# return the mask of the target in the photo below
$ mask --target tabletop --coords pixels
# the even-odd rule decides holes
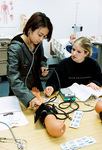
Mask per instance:
[[[64,134],[60,137],[55,138],[55,137],[50,136],[47,132],[45,127],[41,124],[40,120],[38,120],[35,124],[34,121],[34,115],[35,109],[27,108],[25,108],[21,103],[21,108],[29,123],[28,125],[17,127],[13,127],[12,130],[14,134],[17,139],[23,139],[27,141],[27,150],[61,150],[60,144],[69,141],[85,136],[92,137],[96,140],[96,143],[93,144],[86,147],[80,148],[82,150],[87,150],[85,149],[92,150],[97,150],[95,149],[101,150],[102,148],[102,123],[98,115],[95,110],[87,112],[83,112],[83,116],[80,122],[79,128],[76,129],[74,128],[69,127],[71,120],[67,119],[64,122],[66,126],[66,130]],[[17,145],[16,144],[6,143],[1,143],[0,141],[0,150],[15,150],[17,149]],[[0,137],[7,137],[11,138],[12,136],[9,130],[3,130],[5,131],[0,131]],[[89,110],[93,108],[91,107],[90,107],[81,102],[78,102],[79,106],[79,110]],[[97,99],[93,99],[89,101],[85,103],[87,103],[94,107],[97,101]],[[68,115],[73,118],[74,112],[70,114]],[[57,98],[58,99],[62,100],[59,94]],[[44,95],[42,92],[42,97],[44,97]],[[55,103],[53,103],[56,105],[59,105]],[[66,110],[67,112],[70,110]],[[56,96],[56,93],[55,94]]]

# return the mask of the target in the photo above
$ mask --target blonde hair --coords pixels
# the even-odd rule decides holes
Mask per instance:
[[[82,48],[83,48],[85,53],[89,52],[90,53],[86,56],[89,57],[92,55],[92,46],[91,48],[92,44],[91,41],[89,41],[91,40],[85,37],[81,37],[77,39],[76,39],[73,44],[72,47],[77,41]]]

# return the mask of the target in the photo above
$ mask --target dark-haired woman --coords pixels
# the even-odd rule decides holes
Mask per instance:
[[[46,76],[48,73],[48,71],[44,71],[47,69],[47,65],[46,61],[44,57],[44,52],[42,40],[47,39],[47,41],[50,41],[52,34],[53,28],[52,24],[50,20],[45,14],[40,12],[36,12],[29,18],[23,30],[23,33],[16,36],[11,40],[11,42],[8,47],[8,51],[7,70],[7,75],[10,86],[10,91],[9,95],[16,95],[21,102],[22,102],[25,107],[32,107],[32,108],[40,105],[41,104],[40,102],[31,91],[32,87],[36,87],[41,91],[43,90],[42,87],[40,79],[40,72],[42,76]]]

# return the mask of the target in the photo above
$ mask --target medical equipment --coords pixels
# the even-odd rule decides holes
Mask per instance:
[[[25,86],[27,86],[27,79],[30,72],[34,63],[34,56],[37,51],[38,48],[42,42],[39,43],[34,52],[33,54],[32,48],[30,43],[29,34],[29,30],[28,32],[28,40],[31,52],[33,56],[32,55],[32,60],[31,65],[26,76],[25,81]]]
[[[27,141],[23,139],[16,139],[16,138],[12,130],[9,126],[9,125],[4,122],[1,122],[0,120],[0,123],[6,125],[9,129],[13,137],[13,138],[0,137],[0,142],[5,143],[12,143],[17,144],[17,149],[22,150],[26,150],[25,144],[26,145],[27,145]]]
[[[83,30],[83,26],[81,25],[73,24],[75,25],[71,27],[74,28],[74,33],[77,38],[78,38],[78,33],[79,33]]]
[[[76,13],[75,22],[74,26],[71,27],[74,28],[74,34],[76,37],[77,39],[79,37],[79,33],[83,30],[83,26],[79,24],[77,24],[77,20],[78,12],[78,7],[79,3],[77,1],[76,6]]]
[[[57,58],[60,60],[62,60],[63,59],[71,56],[71,52],[70,54],[67,50],[66,52],[66,46],[67,46],[69,42],[69,38],[63,39],[57,39],[53,37],[52,40],[52,50]]]
[[[66,88],[62,88],[58,91],[60,91],[60,94],[64,101],[76,100],[75,99],[75,95],[68,87]]]

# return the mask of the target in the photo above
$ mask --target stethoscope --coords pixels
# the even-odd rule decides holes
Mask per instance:
[[[25,87],[27,87],[27,79],[30,72],[34,63],[34,56],[37,51],[37,50],[42,42],[39,43],[34,52],[33,53],[32,48],[30,42],[29,35],[30,31],[28,31],[28,40],[30,48],[30,50],[32,54],[33,55],[31,64],[25,79]]]
[[[16,138],[12,130],[7,123],[0,121],[0,123],[6,125],[9,129],[13,137],[14,138],[10,138],[0,137],[0,142],[4,143],[8,143],[17,144],[17,149],[22,150],[26,150],[27,141],[23,139],[16,139]]]

